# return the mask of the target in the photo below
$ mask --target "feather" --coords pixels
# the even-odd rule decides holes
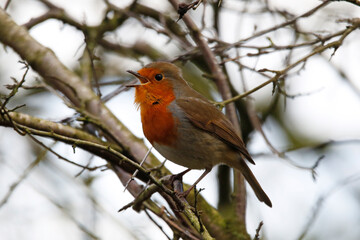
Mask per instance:
[[[212,134],[217,137],[225,143],[239,151],[243,157],[247,159],[250,163],[255,164],[255,163],[246,149],[246,147],[241,138],[236,132],[231,122],[227,119],[225,115],[212,104],[204,99],[191,97],[176,99],[177,104],[185,114],[192,124],[197,127]],[[200,113],[199,109],[203,109]]]

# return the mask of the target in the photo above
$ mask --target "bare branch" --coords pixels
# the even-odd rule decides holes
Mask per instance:
[[[360,0],[329,0],[331,1],[335,1],[333,2],[338,1],[343,1],[348,2],[355,5],[360,6]]]
[[[330,3],[330,1],[328,0],[324,0],[324,1],[314,8],[292,19],[280,24],[276,25],[275,26],[258,32],[250,36],[228,46],[226,47],[229,48],[236,46],[241,45],[245,42],[255,38],[263,35],[270,32],[280,29],[284,27],[295,23],[298,19],[308,17],[312,15],[320,9],[324,7]]]
[[[234,97],[226,100],[219,103],[217,103],[217,105],[222,106],[238,100],[239,99],[243,98],[253,93],[269,84],[277,81],[290,70],[302,63],[303,63],[313,56],[321,53],[326,50],[333,48],[336,50],[339,46],[341,46],[346,37],[352,32],[356,30],[356,29],[360,27],[360,21],[354,21],[353,25],[346,28],[341,36],[338,40],[331,42],[327,44],[314,49],[314,51],[299,59],[293,63],[288,65],[288,66],[281,70],[260,69],[259,71],[266,72],[271,72],[275,74],[273,77],[256,87],[244,93]]]

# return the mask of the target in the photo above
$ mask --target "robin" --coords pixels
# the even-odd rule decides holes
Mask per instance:
[[[243,175],[254,191],[258,199],[270,207],[272,206],[271,201],[262,188],[245,161],[255,164],[240,136],[236,132],[232,124],[225,115],[203,96],[191,88],[183,78],[180,69],[173,64],[166,62],[155,62],[147,65],[137,72],[131,71],[127,71],[139,79],[141,83],[136,85],[128,85],[135,88],[135,104],[140,108],[143,131],[145,136],[157,151],[167,159],[175,163],[183,166],[189,168],[186,172],[192,169],[205,169],[205,171],[194,184],[192,187],[183,193],[185,197],[193,187],[204,177],[211,171],[212,167],[218,164],[225,164],[239,170]]]

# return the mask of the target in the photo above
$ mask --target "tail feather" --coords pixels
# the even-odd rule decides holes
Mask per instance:
[[[236,168],[241,171],[241,172],[245,178],[252,188],[256,195],[259,200],[259,201],[263,202],[270,207],[272,207],[272,205],[271,201],[267,195],[264,191],[252,172],[248,166],[243,159],[240,159],[238,162],[239,165]]]

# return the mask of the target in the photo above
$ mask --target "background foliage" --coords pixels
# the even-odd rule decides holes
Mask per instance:
[[[247,206],[243,201],[246,196],[237,190],[242,185],[229,169],[223,167],[217,168],[198,186],[204,199],[198,199],[202,222],[212,237],[248,239],[260,234],[264,239],[359,239],[359,187],[360,87],[358,66],[360,59],[359,27],[360,1],[232,1],[196,1],[182,6],[189,10],[179,20],[178,1],[106,1],[102,0],[74,1],[2,1],[0,3],[0,41],[3,45],[0,51],[0,92],[1,96],[0,141],[0,235],[7,239],[163,239],[181,237],[185,239],[209,238],[197,223],[197,212],[176,213],[175,197],[160,191],[144,202],[139,213],[130,208],[120,213],[116,212],[134,199],[149,178],[142,167],[137,178],[124,193],[124,186],[130,175],[124,171],[132,172],[138,167],[126,162],[119,167],[118,161],[124,157],[139,162],[146,153],[148,143],[143,144],[139,114],[133,105],[133,93],[123,86],[132,80],[126,70],[137,70],[147,63],[159,60],[173,61],[183,69],[185,78],[199,91],[209,98],[227,105],[227,114],[235,124],[240,123],[242,135],[257,163],[252,169],[274,203],[271,209],[258,202],[250,190],[247,196]],[[160,173],[154,172],[154,179],[183,170],[167,160]],[[193,171],[183,180],[190,184],[200,175],[201,171]],[[144,167],[148,169],[161,164],[151,155]],[[256,230],[261,219],[264,223],[260,232]],[[228,197],[235,190],[235,200]],[[229,215],[229,208],[236,211]],[[154,151],[156,158],[163,159]],[[234,97],[229,101],[220,101]]]

